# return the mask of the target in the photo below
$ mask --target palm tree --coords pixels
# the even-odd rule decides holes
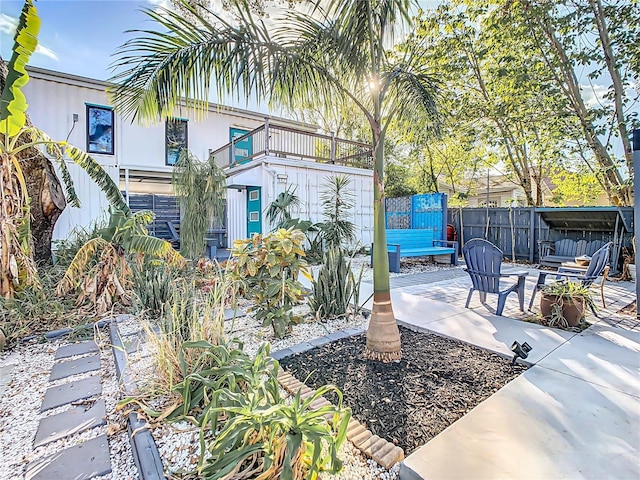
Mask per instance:
[[[113,99],[117,109],[140,120],[164,119],[183,106],[201,112],[206,108],[209,91],[214,85],[219,94],[253,95],[290,108],[339,97],[350,99],[362,112],[371,127],[374,159],[374,293],[372,316],[367,334],[367,357],[389,362],[401,357],[400,338],[391,303],[385,228],[383,169],[383,145],[387,128],[394,117],[422,109],[435,118],[436,81],[419,64],[412,50],[393,52],[394,38],[410,22],[409,9],[415,3],[411,0],[350,0],[314,1],[306,13],[292,11],[272,20],[273,26],[253,17],[247,0],[231,1],[233,23],[210,11],[188,7],[193,15],[181,15],[165,9],[145,11],[159,26],[158,30],[138,31],[139,36],[123,44],[116,54]]]

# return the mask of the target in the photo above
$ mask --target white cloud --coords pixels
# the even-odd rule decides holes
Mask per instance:
[[[0,12],[0,33],[10,35],[14,35],[18,24],[18,19],[10,16]]]
[[[15,31],[18,25],[18,19],[10,16],[0,12],[0,33],[5,34],[11,36],[15,35]],[[39,44],[36,48],[35,54],[39,54],[47,57],[53,60],[57,61],[58,57],[55,51],[41,44]]]
[[[36,48],[35,54],[40,54],[50,58],[56,61],[58,60],[58,57],[56,53],[51,49],[47,47],[40,44]]]
[[[601,106],[605,106],[611,104],[610,100],[604,98],[608,91],[608,87],[603,85],[595,84],[589,85],[581,85],[581,89],[583,92],[583,96],[586,106],[590,108],[595,108]]]

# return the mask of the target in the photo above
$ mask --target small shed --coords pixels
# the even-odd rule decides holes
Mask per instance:
[[[539,240],[556,241],[565,238],[576,240],[595,240],[612,241],[613,245],[611,262],[613,273],[617,272],[622,247],[629,243],[633,230],[633,207],[561,207],[539,207],[534,210],[540,217],[539,227],[541,230],[538,235]]]

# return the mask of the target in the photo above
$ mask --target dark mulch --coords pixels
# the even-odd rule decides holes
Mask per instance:
[[[407,454],[424,444],[525,370],[521,365],[511,366],[509,360],[467,344],[435,335],[414,332],[401,327],[403,360],[387,364],[364,360],[365,334],[340,340],[282,360],[281,365],[293,375],[313,389],[325,384],[335,384],[344,392],[344,403],[352,409],[354,417],[364,424],[375,434],[402,447]]]

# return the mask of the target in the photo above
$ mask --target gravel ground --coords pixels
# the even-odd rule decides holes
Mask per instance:
[[[108,335],[104,332],[98,332],[96,339],[101,348],[102,382],[102,395],[93,399],[104,398],[107,412],[107,425],[76,434],[49,444],[33,449],[33,443],[40,419],[59,413],[73,407],[69,405],[56,408],[43,413],[39,411],[47,388],[64,383],[89,377],[91,373],[77,375],[52,382],[48,381],[54,362],[55,353],[58,347],[74,342],[67,340],[60,340],[42,344],[32,343],[19,345],[9,356],[5,355],[0,360],[1,365],[14,364],[6,389],[0,396],[0,445],[0,479],[23,479],[27,463],[54,454],[63,449],[106,433],[109,439],[113,472],[109,475],[98,477],[102,480],[132,480],[138,477],[124,423],[120,414],[115,411],[115,407],[120,398],[119,387],[116,377],[111,348],[107,341]]]
[[[401,259],[400,273],[396,273],[390,272],[390,278],[407,275],[457,268],[448,264],[440,264],[428,261],[428,257],[419,257],[415,258]],[[370,260],[369,255],[355,255],[351,261],[352,269],[357,276],[362,266],[363,270],[363,275],[362,279],[365,281],[371,281],[373,278],[373,270],[369,264]]]

